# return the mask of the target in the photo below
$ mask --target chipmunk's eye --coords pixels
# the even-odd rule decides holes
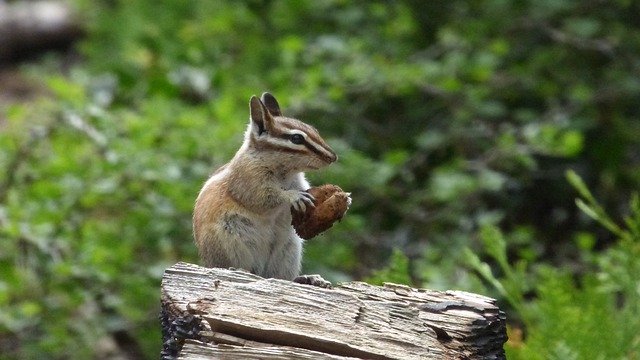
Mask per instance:
[[[303,136],[300,134],[299,134],[295,133],[297,134],[292,134],[290,137],[290,141],[295,144],[303,144],[305,140]]]

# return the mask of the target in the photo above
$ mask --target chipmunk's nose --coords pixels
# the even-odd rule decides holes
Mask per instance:
[[[337,155],[332,149],[328,148],[327,147],[328,153],[329,154],[325,155],[325,160],[326,158],[327,162],[332,163],[336,161],[337,161],[338,157]]]

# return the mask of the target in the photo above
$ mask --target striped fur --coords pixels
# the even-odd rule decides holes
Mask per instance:
[[[284,117],[276,100],[272,95],[266,93],[260,98],[252,97],[250,103],[250,120],[245,136],[245,141],[230,162],[218,169],[205,183],[196,200],[193,217],[194,238],[204,265],[211,267],[231,267],[242,268],[264,277],[292,279],[300,273],[303,240],[296,234],[291,225],[291,209],[305,210],[305,206],[312,206],[307,190],[310,186],[304,176],[304,171],[322,168],[337,160],[337,156],[322,138],[314,127],[292,118]],[[304,140],[299,145],[290,140],[293,134],[299,134]]]
[[[264,102],[254,97],[251,103],[251,121],[245,135],[245,143],[248,144],[248,148],[263,152],[267,151],[277,153],[293,153],[303,155],[311,165],[308,169],[296,169],[300,171],[314,169],[331,163],[337,160],[336,154],[322,138],[314,127],[296,119],[272,114],[272,113],[281,114],[278,104],[273,97],[269,97],[271,104],[269,110]],[[304,139],[303,144],[296,144],[291,141],[292,134],[300,134]]]

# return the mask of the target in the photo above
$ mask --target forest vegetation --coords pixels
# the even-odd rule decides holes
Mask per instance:
[[[230,159],[242,141],[250,96],[269,91],[278,98],[285,113],[314,125],[340,156],[338,163],[308,176],[313,184],[333,183],[352,193],[353,205],[343,220],[324,234],[305,243],[304,272],[319,273],[331,281],[397,282],[417,287],[466,290],[497,298],[508,319],[507,357],[511,359],[639,359],[640,350],[640,3],[626,0],[548,1],[352,1],[330,0],[288,1],[72,0],[86,34],[66,52],[53,52],[13,65],[19,79],[36,95],[0,99],[0,354],[0,358],[110,358],[118,356],[157,358],[162,345],[158,318],[160,282],[164,269],[179,261],[199,263],[190,228],[194,198],[209,174]]]

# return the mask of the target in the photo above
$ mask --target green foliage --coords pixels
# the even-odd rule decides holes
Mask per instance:
[[[499,266],[495,272],[475,254],[467,252],[467,263],[485,280],[517,311],[528,335],[525,342],[512,341],[507,349],[511,359],[617,359],[638,357],[640,349],[640,297],[638,293],[637,276],[640,272],[640,202],[637,192],[630,201],[630,216],[625,219],[625,227],[620,227],[614,223],[575,172],[569,171],[566,177],[583,198],[575,200],[583,212],[608,229],[613,231],[618,238],[615,244],[601,254],[594,253],[592,249],[584,248],[582,255],[593,270],[577,277],[566,269],[537,264],[536,270],[527,275],[526,265],[517,264],[513,266],[506,262],[507,255],[505,238],[499,229],[492,226],[481,231],[487,255]],[[526,301],[526,295],[532,289],[536,295],[535,301]]]
[[[368,277],[365,281],[372,284],[381,285],[386,282],[410,285],[412,281],[410,275],[409,260],[404,253],[396,249],[392,254],[388,265],[384,268],[374,271],[370,277]]]
[[[184,167],[180,162],[183,131],[170,131],[179,126],[171,115],[155,109],[143,116],[161,122],[168,119],[164,134],[153,129],[134,136],[136,126],[143,123],[142,116],[101,112],[89,113],[88,108],[75,108],[71,103],[60,110],[48,102],[37,107],[38,111],[17,111],[7,119],[10,129],[1,135],[3,141],[20,150],[9,155],[14,171],[6,174],[3,196],[0,262],[7,273],[0,286],[6,293],[7,306],[0,324],[0,329],[15,334],[60,334],[23,344],[26,354],[49,354],[62,357],[93,357],[93,345],[111,333],[123,330],[131,331],[144,344],[155,344],[159,336],[156,318],[158,303],[148,301],[156,297],[160,277],[164,268],[180,258],[194,258],[194,253],[190,241],[189,217],[192,200],[182,195],[191,189],[177,178],[187,178],[197,167]],[[166,135],[162,143],[171,146],[172,153],[154,153],[153,148],[159,145],[153,138]],[[20,125],[28,119],[38,119],[38,124],[30,122],[31,131],[25,133]],[[120,119],[117,124],[111,123],[114,115]],[[155,353],[154,345],[143,350]],[[194,178],[193,185],[196,189],[199,179]],[[174,238],[186,239],[174,244]],[[197,175],[205,176],[206,169]]]
[[[508,261],[507,256],[507,242],[502,233],[498,228],[492,225],[485,225],[480,231],[480,236],[482,240],[484,248],[488,256],[495,261],[498,267],[497,271],[501,273],[500,277],[494,276],[492,268],[486,263],[482,262],[480,258],[468,248],[464,248],[465,262],[473,269],[498,292],[499,296],[505,299],[517,312],[523,312],[522,308],[525,304],[524,298],[526,293],[531,290],[531,281],[528,277],[527,270],[527,263],[524,259],[512,266]]]
[[[562,321],[589,329],[599,320],[623,350],[603,346],[602,354],[633,357],[629,328],[615,332],[611,324],[633,314],[632,279],[638,269],[636,212],[623,219],[630,193],[640,188],[640,149],[638,56],[640,39],[634,14],[640,11],[635,2],[396,1],[347,2],[334,0],[294,1],[74,1],[88,28],[86,38],[77,46],[81,61],[69,65],[54,55],[23,68],[22,74],[48,93],[44,98],[7,105],[0,103],[0,352],[14,358],[118,356],[117,335],[130,334],[141,353],[154,358],[161,346],[157,321],[159,280],[165,267],[179,260],[198,262],[191,238],[191,206],[208,174],[229,159],[242,141],[250,96],[269,89],[279,98],[287,115],[296,116],[316,126],[339,154],[340,162],[320,172],[307,174],[313,183],[334,183],[353,193],[353,205],[346,217],[324,235],[306,242],[304,271],[321,273],[335,281],[366,278],[376,282],[391,281],[442,289],[457,288],[486,293],[486,285],[529,327],[521,355],[576,358],[585,353],[591,335],[563,327]],[[562,174],[573,167],[585,181],[570,173],[567,177],[581,195],[577,208],[572,204],[573,192]],[[584,304],[585,319],[570,315],[569,304]],[[553,342],[551,330],[567,332],[561,342]],[[534,354],[547,339],[551,350]],[[462,264],[471,265],[483,280],[468,272]],[[614,235],[601,231],[591,219],[595,219]],[[618,297],[631,299],[616,308]],[[473,254],[485,248],[484,258]]]

